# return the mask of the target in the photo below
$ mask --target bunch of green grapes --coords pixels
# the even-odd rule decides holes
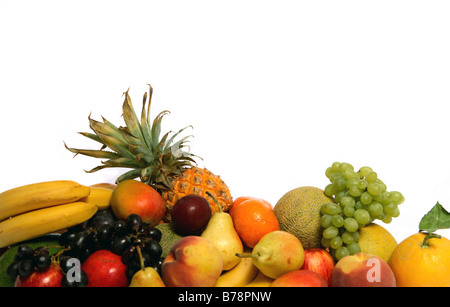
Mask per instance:
[[[320,223],[323,230],[321,243],[323,247],[329,248],[334,258],[338,260],[348,255],[352,255],[362,251],[358,245],[359,237],[359,229],[372,222],[377,219],[389,224],[393,220],[391,219],[399,216],[400,212],[398,207],[404,200],[403,195],[397,191],[387,191],[387,187],[378,177],[377,173],[367,166],[361,168],[356,172],[351,164],[336,162],[326,169],[326,175],[329,179],[331,183],[325,187],[324,192],[328,197],[334,197],[335,203],[326,203],[321,206],[321,218]]]

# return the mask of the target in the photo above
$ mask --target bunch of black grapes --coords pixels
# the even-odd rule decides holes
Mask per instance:
[[[141,269],[139,254],[137,250],[139,246],[145,267],[153,267],[159,274],[161,271],[161,265],[164,259],[161,257],[162,253],[160,242],[162,234],[160,230],[142,221],[141,217],[136,214],[130,214],[125,221],[116,219],[111,210],[103,210],[98,212],[88,221],[84,225],[80,225],[70,228],[59,237],[59,243],[68,249],[64,252],[65,256],[76,258],[82,263],[93,253],[98,250],[109,250],[117,254],[122,256],[122,261],[127,267],[126,274],[130,281],[135,273]]]

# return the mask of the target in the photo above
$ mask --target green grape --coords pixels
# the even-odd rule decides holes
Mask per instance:
[[[354,218],[357,222],[359,224],[363,224],[361,225],[368,224],[370,221],[370,215],[368,211],[364,209],[357,209],[354,214]]]
[[[331,167],[333,169],[331,170],[338,171],[339,171],[339,168],[341,163],[339,162],[334,162]]]
[[[320,226],[324,228],[327,228],[332,225],[332,220],[333,216],[327,214],[323,214],[320,220]]]
[[[322,214],[335,215],[341,213],[342,211],[341,207],[337,204],[333,203],[326,203],[321,206],[321,212]]]
[[[392,216],[388,216],[388,215],[382,219],[383,222],[387,224],[391,223],[392,221]]]
[[[326,170],[325,174],[327,178],[331,178],[330,177],[333,173],[334,172],[332,168],[333,167],[328,167]]]
[[[344,219],[344,226],[347,231],[351,232],[355,232],[357,231],[359,227],[358,222],[353,218],[349,217]]]
[[[372,182],[370,182],[367,187],[367,192],[374,196],[379,196],[382,191],[381,187],[378,183]]]
[[[391,192],[391,201],[395,203],[397,205],[401,205],[399,204],[403,203],[404,199],[403,195],[399,192],[398,191],[395,191]]]
[[[386,205],[383,208],[385,213],[389,216],[393,216],[393,214],[395,210],[396,208],[397,210],[397,205],[393,203],[390,203]]]
[[[344,171],[343,172],[344,178],[348,180],[353,179],[359,180],[360,178],[358,174],[352,170],[346,170]]]
[[[341,205],[345,208],[345,207],[350,206],[350,207],[354,207],[356,202],[355,203],[355,199],[349,196],[344,196],[346,197],[342,197],[340,200]]]
[[[341,227],[344,225],[344,218],[340,215],[336,215],[332,217],[332,222],[333,226],[340,228]]]
[[[331,174],[329,180],[330,178],[330,182],[332,182],[332,183],[339,178],[343,178],[346,179],[342,176],[344,175],[340,172],[335,172]]]
[[[344,206],[343,212],[346,217],[353,217],[355,212],[355,208],[350,206],[346,206],[345,208]]]
[[[360,233],[357,231],[352,233],[354,242],[359,242],[360,237]]]
[[[351,196],[356,197],[362,196],[361,195],[363,191],[359,189],[357,185],[355,186],[353,186],[349,188],[349,192]]]
[[[346,186],[349,190],[354,186],[358,187],[359,179],[353,178],[346,180]]]
[[[358,243],[354,242],[348,245],[347,246],[348,251],[350,255],[353,255],[361,252],[361,249]]]
[[[330,239],[327,239],[323,237],[321,239],[321,245],[325,248],[329,248],[330,246]]]
[[[329,184],[325,187],[324,191],[325,195],[329,196],[330,197],[334,195],[335,193],[336,195],[336,189],[334,185],[333,184]]]
[[[355,209],[360,209],[364,208],[364,205],[359,201],[357,201],[355,205]]]
[[[347,231],[344,231],[341,235],[341,236],[343,243],[348,244],[346,245],[353,243],[354,241],[353,234]]]
[[[365,180],[370,183],[373,182],[371,183],[375,182],[378,176],[377,177],[377,173],[372,171],[373,172],[368,173],[365,177]]]
[[[363,179],[359,181],[358,184],[358,188],[361,190],[365,190],[367,188],[368,184],[368,182],[364,179]]]
[[[372,202],[368,207],[368,210],[372,218],[379,218],[383,212],[383,207],[380,203],[376,202]]]
[[[385,186],[384,182],[379,179],[377,179],[376,182],[380,187],[382,192],[385,192],[387,189],[386,184]]]
[[[330,247],[334,249],[337,249],[343,245],[343,241],[341,237],[338,236],[330,240]]]
[[[335,195],[335,201],[342,204],[341,201],[343,197],[347,196],[348,192],[345,190],[341,190],[343,191],[338,191]]]
[[[333,226],[328,226],[323,232],[323,237],[327,239],[332,239],[339,235],[339,229],[337,227]]]
[[[337,260],[339,260],[346,256],[348,256],[350,254],[348,248],[344,246],[342,246],[338,248],[335,252],[335,256]]]
[[[369,205],[372,202],[373,198],[371,194],[367,192],[363,192],[360,197],[360,199],[361,203],[365,205]]]
[[[346,187],[346,182],[345,178],[341,177],[337,177],[335,181],[334,179],[333,184],[337,192],[338,191],[343,191]]]
[[[359,173],[360,177],[362,178],[366,177],[369,173],[373,172],[372,168],[371,168],[367,166],[363,166],[365,167],[361,167],[358,173]]]
[[[391,216],[395,218],[399,216],[400,215],[400,211],[397,206],[392,213]]]
[[[347,171],[352,171],[352,172],[354,171],[354,167],[350,164],[345,162],[342,162],[341,164],[340,162],[339,169],[342,172],[349,170]]]

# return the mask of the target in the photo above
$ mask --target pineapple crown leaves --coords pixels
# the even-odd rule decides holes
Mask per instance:
[[[117,178],[117,182],[129,179],[140,178],[140,180],[160,190],[171,188],[171,179],[181,174],[185,169],[196,163],[195,159],[200,157],[190,153],[187,144],[191,135],[186,136],[175,142],[176,138],[186,129],[193,126],[184,127],[177,132],[170,131],[161,136],[161,123],[164,116],[171,113],[165,109],[154,118],[153,123],[150,122],[150,107],[153,90],[150,85],[149,95],[145,93],[143,99],[143,105],[140,120],[138,119],[127,90],[124,94],[125,99],[122,106],[125,127],[117,127],[103,117],[101,122],[95,120],[89,115],[89,126],[94,133],[80,132],[83,136],[102,144],[100,150],[70,148],[65,144],[66,148],[73,153],[103,159],[102,164],[86,172],[92,173],[102,169],[111,167],[132,168]]]

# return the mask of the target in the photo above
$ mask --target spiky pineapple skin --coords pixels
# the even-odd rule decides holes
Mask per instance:
[[[229,188],[221,178],[205,168],[191,167],[182,173],[182,174],[172,181],[172,188],[162,192],[162,196],[166,203],[166,214],[164,220],[167,222],[171,222],[171,212],[176,202],[181,198],[187,195],[194,194],[199,195],[208,200],[213,214],[220,210],[215,202],[206,192],[212,193],[217,200],[222,208],[223,211],[227,212],[231,207],[233,202]]]

